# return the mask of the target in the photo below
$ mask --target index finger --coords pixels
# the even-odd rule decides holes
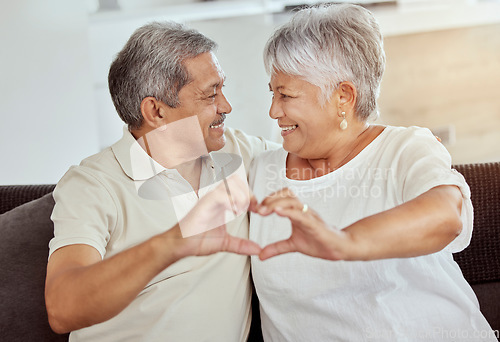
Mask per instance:
[[[268,196],[263,200],[259,206],[258,210],[259,214],[263,215],[267,215],[273,212],[277,208],[289,208],[302,209],[303,205],[293,192],[293,191],[287,188],[284,188]]]

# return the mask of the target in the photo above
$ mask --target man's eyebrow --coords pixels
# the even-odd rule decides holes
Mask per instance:
[[[227,78],[226,75],[222,74],[221,76],[221,80],[217,82],[214,85],[213,83],[213,87],[218,87],[224,84]]]
[[[204,92],[208,93],[212,91],[213,89],[218,87],[222,85],[226,80],[226,76],[224,75],[221,80],[219,80],[210,85],[206,87],[205,86]]]

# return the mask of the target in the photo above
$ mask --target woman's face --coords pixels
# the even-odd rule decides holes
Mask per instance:
[[[322,107],[319,102],[320,88],[297,77],[278,72],[273,75],[269,84],[273,97],[272,104],[269,113],[270,117],[277,120],[278,125],[280,126],[284,149],[303,158],[323,158],[335,142],[340,121],[336,104],[336,97],[332,96],[328,102]]]

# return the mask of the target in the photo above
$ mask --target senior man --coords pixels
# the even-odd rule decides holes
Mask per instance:
[[[127,124],[121,140],[99,153],[84,160],[65,174],[54,191],[55,205],[52,217],[55,235],[50,244],[45,293],[49,321],[53,330],[59,333],[71,332],[70,341],[245,341],[249,332],[251,293],[248,255],[259,253],[260,247],[248,240],[248,220],[246,210],[245,185],[235,176],[227,178],[212,152],[221,150],[240,161],[232,170],[246,170],[254,156],[271,146],[263,140],[224,127],[225,116],[232,108],[221,91],[225,78],[214,54],[216,43],[196,31],[174,23],[152,23],[139,28],[130,38],[111,65],[108,79],[111,96],[119,116]],[[228,223],[228,209],[234,214]],[[218,168],[223,176],[216,178]]]

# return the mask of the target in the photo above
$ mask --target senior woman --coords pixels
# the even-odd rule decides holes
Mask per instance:
[[[428,129],[414,127],[406,128],[375,125],[368,123],[378,115],[377,99],[385,64],[382,37],[375,19],[367,9],[353,5],[334,5],[303,9],[269,39],[265,49],[265,65],[271,76],[269,86],[273,96],[270,115],[282,129],[283,149],[264,153],[255,161],[251,174],[251,184],[257,198],[264,200],[254,207],[251,219],[250,238],[265,247],[259,257],[252,257],[253,279],[260,302],[263,333],[266,341],[391,341],[496,340],[490,327],[479,311],[477,299],[450,254],[464,249],[470,241],[472,226],[472,210],[469,189],[462,176],[451,168],[451,157]]]

